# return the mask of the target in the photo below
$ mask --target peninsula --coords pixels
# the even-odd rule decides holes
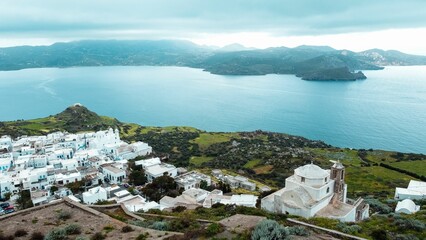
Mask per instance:
[[[406,54],[396,51],[386,51],[378,49],[373,49],[361,52],[354,52],[346,50],[338,50],[325,46],[301,46],[293,48],[281,47],[262,49],[252,49],[232,46],[221,49],[197,45],[188,41],[163,40],[159,41],[137,40],[88,40],[64,43],[58,43],[48,46],[24,46],[0,48],[0,70],[15,70],[31,68],[39,68],[56,67],[61,68],[81,66],[183,66],[203,69],[213,74],[228,75],[254,75],[277,74],[293,74],[305,80],[350,80],[365,79],[366,77],[360,70],[381,70],[383,66],[408,65],[426,65],[426,57]]]

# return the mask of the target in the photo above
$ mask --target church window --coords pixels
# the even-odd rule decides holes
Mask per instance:
[[[341,174],[341,179],[345,178],[344,177],[344,171],[342,171]]]
[[[325,182],[327,182],[327,177],[325,177]]]
[[[326,191],[326,193],[329,193],[330,188],[328,187]]]
[[[301,177],[301,182],[305,182],[305,177]]]

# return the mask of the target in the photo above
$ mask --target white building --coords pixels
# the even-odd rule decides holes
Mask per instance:
[[[129,196],[118,201],[116,202],[122,204],[128,209],[126,210],[128,210],[132,212],[143,211],[145,212],[151,209],[160,209],[160,204],[157,203],[153,201],[147,202],[145,198],[144,198],[139,195],[135,195],[137,196]]]
[[[399,200],[408,199],[426,199],[426,182],[416,181],[411,179],[407,188],[396,188],[395,195],[395,199],[401,199]]]
[[[170,164],[163,164],[165,163],[161,164],[150,166],[145,169],[145,172],[148,182],[152,182],[155,178],[163,176],[165,174],[173,178],[177,176],[177,171],[176,167]]]
[[[193,188],[200,188],[200,185],[201,181],[205,181],[207,183],[207,187],[211,185],[211,177],[201,173],[194,171],[192,171],[176,177],[175,178],[175,182],[177,183],[178,187],[183,189],[185,190]]]
[[[107,191],[105,188],[99,187],[95,187],[88,190],[88,191],[83,193],[83,202],[87,204],[93,204],[99,201],[104,201],[108,199],[107,196]]]
[[[293,176],[288,177],[285,181],[285,188],[282,189],[262,199],[261,204],[262,209],[272,212],[283,214],[286,213],[301,216],[307,218],[318,216],[337,219],[343,221],[348,222],[360,220],[368,218],[369,205],[364,202],[362,198],[355,201],[347,200],[346,196],[347,190],[347,186],[344,181],[345,175],[345,170],[343,166],[340,162],[336,162],[330,170],[325,170],[313,164],[308,164],[295,169]]]
[[[411,214],[418,212],[420,210],[420,206],[416,205],[411,199],[405,199],[403,200],[398,202],[395,211],[396,213],[400,213]]]
[[[148,167],[161,164],[161,162],[160,158],[156,157],[157,158],[152,158],[148,159],[135,161],[135,165],[138,166],[142,166],[143,169],[146,169]]]
[[[120,169],[114,166],[107,164],[109,165],[105,165],[101,166],[102,172],[102,173],[104,176],[105,180],[112,184],[114,184],[121,183],[126,177],[126,172],[124,169]]]

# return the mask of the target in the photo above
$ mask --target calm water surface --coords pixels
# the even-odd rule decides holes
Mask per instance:
[[[291,75],[241,76],[225,76],[213,75],[198,69],[174,67],[94,67],[59,69],[33,69],[5,72],[0,72],[0,120],[32,119],[58,113],[74,103],[79,102],[99,114],[115,117],[122,121],[157,126],[182,125],[191,126],[210,131],[247,131],[259,129],[288,133],[325,141],[330,144],[342,147],[369,148],[426,153],[426,66],[416,67],[388,67],[382,71],[364,71],[369,79],[355,82],[314,82],[304,81]]]

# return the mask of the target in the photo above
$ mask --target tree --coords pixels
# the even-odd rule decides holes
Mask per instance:
[[[203,180],[201,180],[200,183],[200,188],[206,190],[208,189],[208,185],[207,181]]]
[[[152,183],[148,184],[145,188],[142,189],[142,191],[149,200],[154,201],[159,201],[162,197],[167,196],[171,196],[173,197],[178,195],[177,186],[177,185],[173,178],[169,176],[167,172],[162,176],[154,179]]]
[[[136,186],[143,185],[147,182],[147,177],[146,179],[145,173],[143,169],[139,170],[135,170],[131,171],[131,172],[128,177],[129,181],[129,183]]]
[[[25,190],[21,190],[18,194],[18,198],[16,202],[19,206],[20,209],[24,209],[33,207],[34,206],[31,199],[31,194],[29,189]]]

